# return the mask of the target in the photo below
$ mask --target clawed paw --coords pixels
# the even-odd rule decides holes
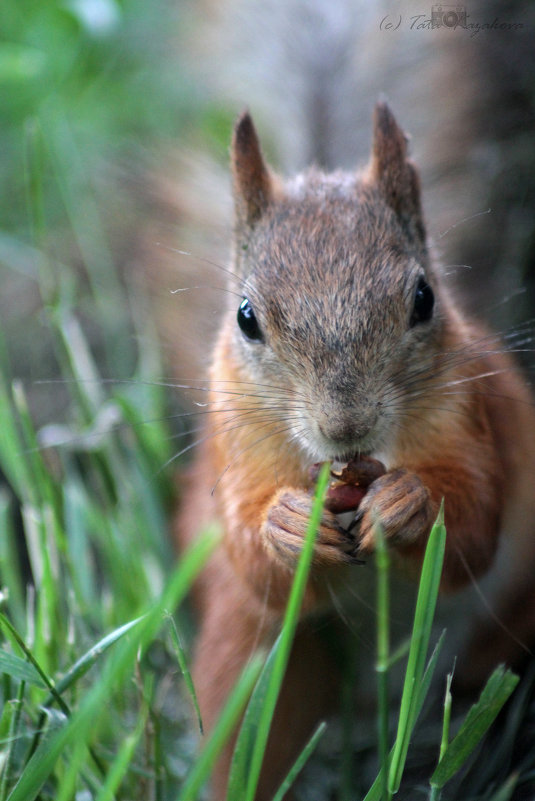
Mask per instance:
[[[409,545],[428,533],[436,513],[428,490],[416,474],[404,469],[396,469],[375,480],[370,486],[360,505],[350,529],[357,537],[359,554],[373,551],[375,544],[375,530],[377,523],[381,525],[385,538],[390,545],[397,546]]]
[[[309,493],[300,490],[284,489],[279,492],[268,509],[262,528],[262,534],[265,545],[277,559],[291,569],[295,568],[302,550],[313,505],[313,498]],[[322,516],[315,544],[313,562],[313,566],[325,566],[345,564],[355,564],[362,562],[355,554],[357,544],[354,536],[340,525],[334,514],[325,509]]]
[[[399,468],[379,476],[366,487],[351,525],[346,529],[342,527],[334,513],[328,508],[324,508],[315,544],[313,566],[330,566],[362,563],[361,557],[375,549],[375,533],[379,524],[389,545],[400,548],[415,542],[428,534],[436,513],[430,494],[418,475],[405,469]],[[276,560],[293,570],[297,564],[304,542],[314,500],[309,492],[288,488],[279,491],[268,509],[261,531],[264,543]],[[345,503],[345,496],[336,487],[336,509],[340,504],[340,497]],[[360,489],[348,485],[350,490]]]

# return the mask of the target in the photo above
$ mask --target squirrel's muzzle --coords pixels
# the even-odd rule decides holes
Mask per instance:
[[[339,448],[345,451],[352,448],[359,449],[359,444],[367,439],[373,431],[378,421],[378,414],[376,409],[364,410],[353,410],[335,411],[331,409],[321,414],[317,423],[321,435],[331,442],[335,448]]]

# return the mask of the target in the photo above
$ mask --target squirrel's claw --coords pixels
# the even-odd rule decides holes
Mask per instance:
[[[274,501],[268,508],[261,530],[264,544],[276,559],[294,570],[301,553],[308,526],[313,500],[310,494],[301,490],[286,488],[278,492]],[[330,566],[345,564],[358,564],[362,561],[355,554],[355,538],[349,531],[341,526],[333,513],[325,509],[322,516],[314,548],[313,567]]]
[[[378,521],[382,527],[386,539],[391,545],[398,546],[408,545],[429,532],[435,513],[429,492],[417,474],[405,469],[395,469],[376,480],[370,487],[349,529],[358,526],[357,538],[359,542],[358,553],[372,552],[375,544],[375,527]]]

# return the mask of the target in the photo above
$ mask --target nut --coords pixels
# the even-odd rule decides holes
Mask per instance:
[[[339,468],[331,468],[331,475],[332,479],[327,490],[325,507],[335,514],[339,514],[357,509],[370,484],[386,472],[384,465],[377,460],[370,457],[363,456],[352,460]],[[316,482],[322,463],[315,463],[309,470],[309,478],[312,483]]]

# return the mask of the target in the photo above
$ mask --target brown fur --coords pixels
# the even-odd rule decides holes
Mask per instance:
[[[355,559],[374,548],[374,521],[378,515],[390,545],[409,566],[420,564],[430,526],[444,497],[448,535],[442,585],[453,591],[487,570],[493,561],[502,526],[516,527],[533,549],[533,495],[524,475],[535,467],[534,415],[528,390],[499,342],[482,327],[468,322],[443,284],[425,238],[417,172],[406,156],[405,138],[388,107],[381,103],[376,110],[371,164],[361,175],[323,174],[313,170],[282,186],[265,166],[251,119],[244,114],[236,126],[232,154],[236,207],[233,268],[244,296],[252,302],[264,341],[247,343],[235,322],[235,306],[226,315],[212,361],[210,402],[213,410],[190,481],[179,526],[181,543],[190,541],[205,519],[216,518],[223,524],[223,544],[206,569],[195,591],[201,622],[195,670],[198,695],[207,726],[211,728],[239,672],[257,645],[273,641],[284,608],[312,503],[307,471],[312,460],[348,458],[356,452],[369,453],[386,463],[387,472],[373,482],[360,505],[358,527],[354,538],[341,528],[336,517],[325,510],[318,536],[301,627],[276,713],[257,798],[267,801],[317,721],[332,710],[336,682],[333,662],[307,622],[314,611],[329,609],[331,589],[360,579]],[[420,325],[409,325],[415,286],[422,273],[435,294],[434,317]],[[213,799],[224,799],[231,745],[216,770]]]

